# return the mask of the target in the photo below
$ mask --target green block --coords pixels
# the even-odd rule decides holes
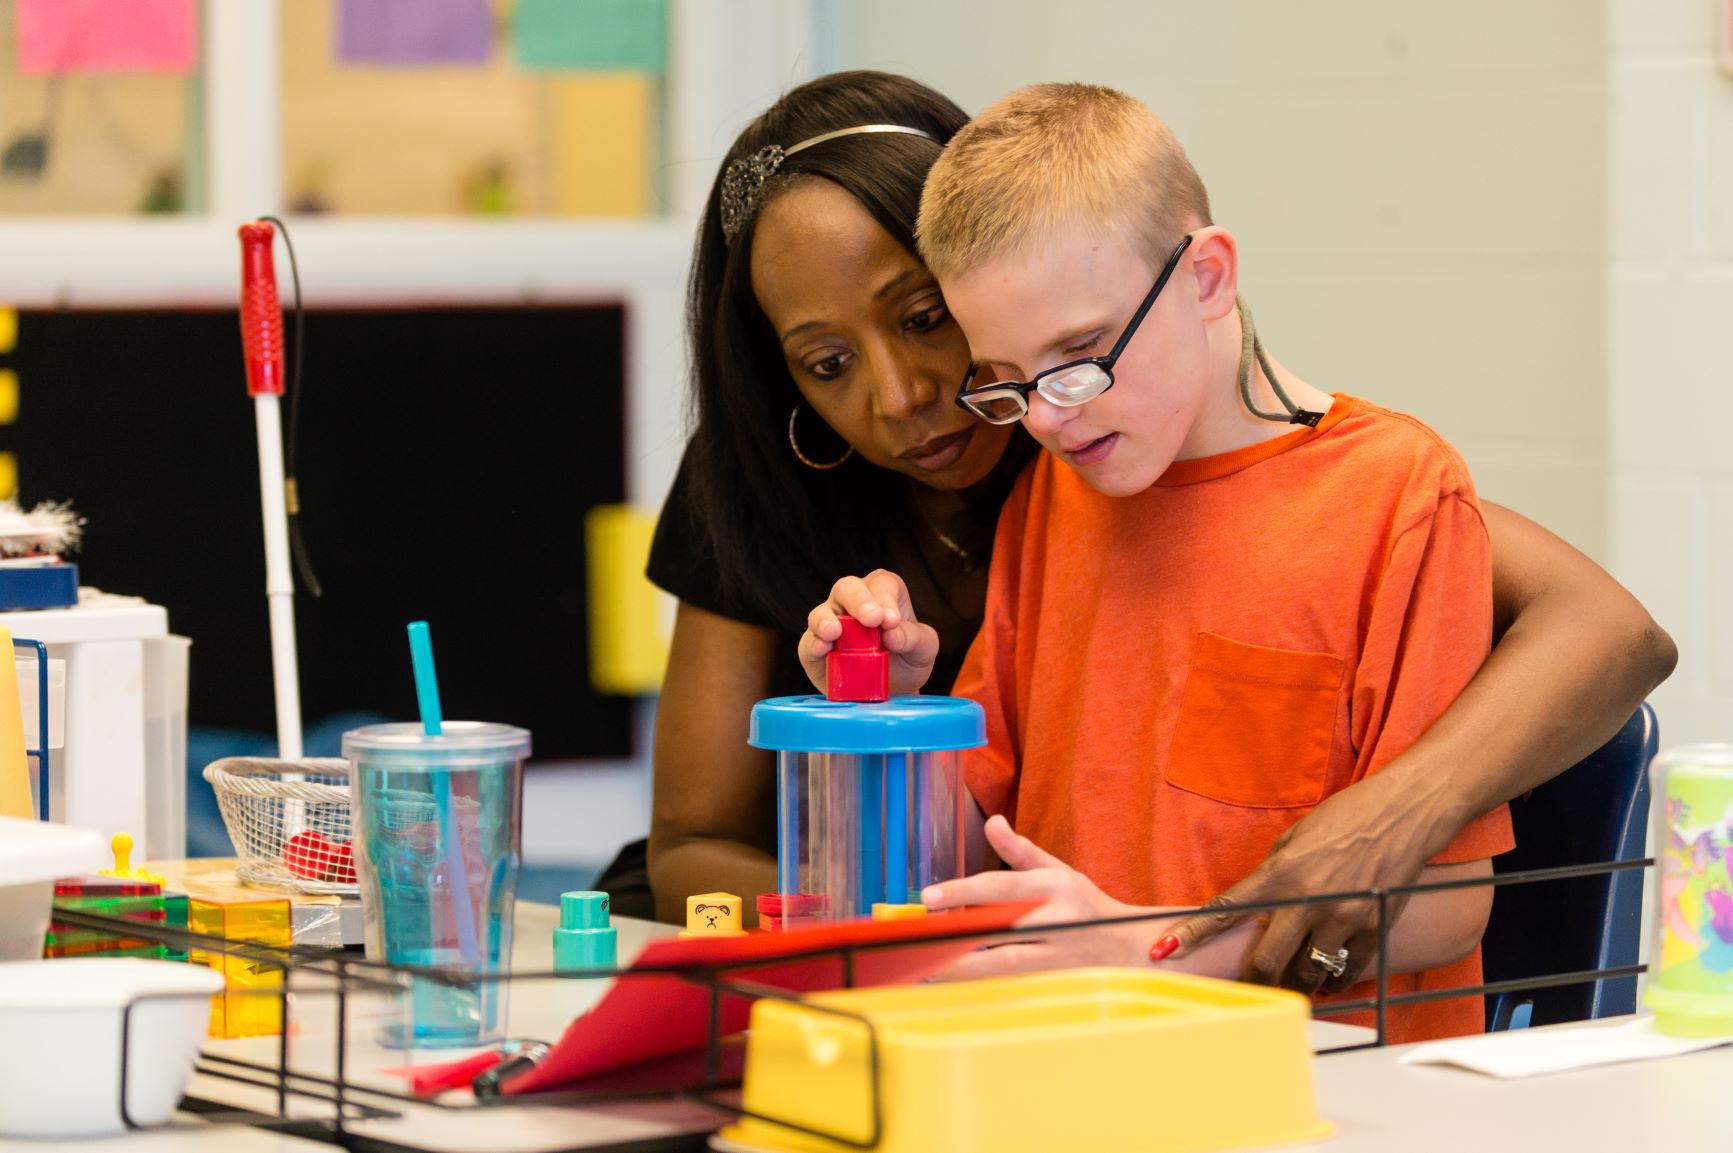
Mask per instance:
[[[514,19],[514,38],[519,67],[537,70],[643,71],[660,74],[664,67],[666,36],[666,0],[517,0]]]
[[[163,895],[164,921],[167,926],[184,931],[188,928],[188,898],[185,894],[169,893]],[[184,962],[188,961],[188,953],[176,944],[164,943],[164,959]]]

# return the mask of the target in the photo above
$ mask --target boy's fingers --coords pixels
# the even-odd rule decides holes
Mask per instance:
[[[931,665],[936,659],[939,647],[938,633],[929,626],[912,621],[905,621],[897,628],[883,633],[883,645],[886,650],[897,655],[910,665]]]
[[[868,627],[883,627],[885,623],[885,608],[880,598],[869,585],[868,579],[850,576],[839,579],[832,588],[829,600],[822,608],[829,610],[832,614],[846,614]],[[840,635],[841,628],[840,623],[836,626],[836,635]]]
[[[892,630],[915,619],[905,584],[895,573],[879,568],[863,577],[844,577],[835,582],[824,608],[833,620],[836,614],[847,614],[865,626]],[[833,635],[822,638],[834,640],[841,632],[838,624]]]
[[[1053,968],[1053,947],[1043,941],[1033,940],[999,945],[971,953],[946,967],[941,974],[943,980],[969,980]]]
[[[1031,873],[993,871],[929,886],[921,892],[922,903],[932,910],[1029,900],[1043,900],[1052,895],[1048,877]]]
[[[830,647],[840,635],[841,627],[837,614],[829,602],[812,608],[807,619],[807,633],[803,640],[803,644],[808,637],[823,646],[820,652],[828,652]]]
[[[996,814],[986,822],[985,831],[989,843],[1002,861],[1013,870],[1026,871],[1042,868],[1065,868],[1064,863],[1041,849],[1032,841],[1014,831],[1004,816]]]

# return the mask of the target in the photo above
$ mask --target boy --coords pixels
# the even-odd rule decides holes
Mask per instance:
[[[1126,907],[1199,905],[1253,870],[1282,831],[1322,799],[1386,765],[1440,715],[1488,653],[1492,615],[1488,543],[1466,467],[1446,442],[1412,419],[1308,385],[1265,357],[1237,300],[1237,242],[1211,221],[1205,188],[1166,126],[1141,104],[1114,91],[1083,85],[1043,85],[1015,92],[962,129],[933,169],[923,196],[917,240],[977,358],[958,401],[995,424],[1019,419],[1048,450],[1021,479],[1000,518],[984,624],[955,689],[985,706],[990,744],[967,763],[968,784],[984,812],[1005,815],[987,826],[990,841],[1016,873],[983,874],[928,890],[927,904],[945,906],[1025,895],[1049,897],[1046,919],[1123,915]],[[1489,887],[1416,896],[1391,931],[1392,994],[1476,984]],[[800,653],[817,682],[842,610],[883,626],[906,689],[919,684],[934,641],[911,616],[894,575],[842,582],[814,613]],[[1487,876],[1491,857],[1513,844],[1503,808],[1471,823],[1421,880]],[[1480,1030],[1479,997],[1390,1007],[1391,1042]],[[1095,961],[1132,959],[1136,928],[1151,959],[1163,959],[1178,944],[1141,924],[1071,950]],[[1341,941],[1313,940],[1301,963],[1339,974]],[[1242,959],[1215,957],[1204,967],[1232,976]]]

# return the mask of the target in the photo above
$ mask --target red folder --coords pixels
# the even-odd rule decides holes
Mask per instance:
[[[508,1095],[571,1087],[602,1074],[704,1047],[710,1032],[711,990],[683,976],[669,973],[631,974],[638,969],[764,961],[721,974],[722,982],[749,982],[797,994],[844,987],[845,961],[842,955],[796,956],[839,947],[909,942],[897,948],[882,947],[853,953],[853,983],[856,987],[919,982],[983,943],[979,937],[950,941],[943,938],[1005,930],[1040,904],[1035,901],[973,908],[912,920],[838,922],[784,932],[652,942],[589,1012],[574,1020],[541,1064],[506,1081],[501,1090]],[[722,994],[721,1032],[724,1036],[746,1028],[752,996],[741,993]]]

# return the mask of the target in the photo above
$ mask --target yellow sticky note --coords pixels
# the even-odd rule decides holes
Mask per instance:
[[[17,342],[18,328],[17,310],[6,306],[0,306],[0,354],[5,354],[14,351]]]
[[[0,425],[9,425],[16,422],[20,403],[18,375],[14,370],[0,368]]]
[[[598,691],[625,695],[654,692],[660,686],[668,655],[668,641],[660,610],[664,595],[644,576],[655,526],[654,514],[625,505],[596,506],[585,517],[591,682]]]
[[[11,452],[0,452],[0,500],[12,498],[17,492],[18,473],[16,458]]]
[[[650,213],[652,192],[649,156],[655,133],[654,112],[656,89],[653,77],[639,73],[602,73],[561,77],[551,82],[554,96],[553,160],[556,212],[569,216],[642,217]]]
[[[0,815],[24,819],[35,819],[24,740],[21,702],[12,647],[12,640],[9,630],[0,627],[0,695]]]

